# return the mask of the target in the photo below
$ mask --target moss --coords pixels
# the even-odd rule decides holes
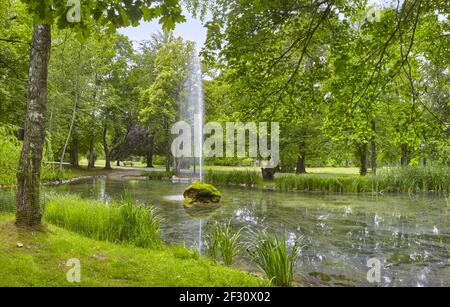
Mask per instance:
[[[185,199],[185,205],[212,203],[219,203],[221,199],[221,194],[214,186],[198,181],[193,184],[186,189],[183,195]]]

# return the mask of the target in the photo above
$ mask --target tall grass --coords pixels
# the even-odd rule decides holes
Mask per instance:
[[[230,223],[226,224],[216,224],[212,235],[208,237],[207,255],[216,262],[220,253],[223,263],[229,267],[232,263],[233,259],[240,251],[241,245],[239,241],[241,234],[242,229],[236,232],[233,231]]]
[[[261,184],[263,181],[261,176],[259,172],[254,171],[250,171],[246,171],[226,172],[219,172],[209,171],[205,177],[205,181],[212,184],[231,185],[236,185],[255,186]]]
[[[154,171],[156,172],[147,172],[142,175],[144,176],[151,180],[170,180],[175,174],[175,172],[158,172]]]
[[[300,245],[298,241],[296,241],[289,252],[286,238],[271,234],[264,230],[258,233],[252,233],[253,238],[248,245],[247,249],[253,261],[266,275],[274,286],[287,287],[291,286],[294,279],[294,276]]]
[[[123,201],[116,201],[110,204],[106,204],[100,201],[86,200],[82,200],[79,196],[69,195],[62,196],[52,196],[47,200],[45,210],[45,220],[52,224],[97,240],[106,241],[113,243],[128,243],[140,247],[151,247],[160,244],[160,217],[156,214],[154,209],[144,207],[138,203],[134,203],[131,196],[127,196]]]
[[[399,193],[403,192],[408,193],[427,192],[446,193],[450,193],[450,167],[399,167],[397,168],[386,168],[379,170],[378,175],[371,175],[363,177],[359,176],[341,177],[326,177],[303,175],[292,175],[276,178],[275,183],[278,190],[285,191],[319,191],[341,193]]]

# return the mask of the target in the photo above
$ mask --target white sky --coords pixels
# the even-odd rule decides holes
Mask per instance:
[[[201,21],[197,19],[192,18],[189,14],[185,13],[187,22],[181,24],[177,24],[174,33],[177,36],[181,36],[183,39],[195,42],[197,43],[197,48],[199,49],[203,48],[206,38],[207,30],[203,26]],[[152,34],[153,34],[163,30],[157,19],[156,21],[142,23],[137,27],[120,28],[118,32],[129,37],[134,43],[150,39]]]

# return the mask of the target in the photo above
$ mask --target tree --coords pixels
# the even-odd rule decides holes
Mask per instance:
[[[147,21],[161,16],[160,22],[168,29],[173,28],[176,22],[184,21],[178,1],[174,0],[157,2],[150,0],[133,2],[129,1],[110,1],[102,0],[94,2],[90,1],[82,1],[82,7],[90,9],[82,9],[81,22],[77,24],[70,23],[65,17],[68,12],[67,2],[62,0],[24,0],[29,12],[33,18],[35,25],[33,29],[33,35],[31,47],[30,62],[29,84],[24,144],[17,176],[18,182],[16,224],[20,226],[38,226],[41,222],[39,199],[40,172],[42,157],[43,146],[45,138],[45,125],[47,94],[47,79],[51,45],[51,27],[55,21],[60,28],[71,28],[76,31],[80,39],[88,35],[91,19],[100,25],[104,25],[112,30],[122,26],[137,25],[142,18]]]
[[[149,87],[142,90],[141,95],[141,106],[140,116],[141,122],[149,128],[149,133],[155,140],[159,139],[162,144],[163,152],[166,159],[165,166],[167,171],[170,171],[171,162],[171,128],[178,118],[179,103],[182,97],[187,74],[187,67],[188,59],[193,49],[192,43],[185,43],[179,38],[162,46],[156,53],[154,71],[156,76],[153,84]]]

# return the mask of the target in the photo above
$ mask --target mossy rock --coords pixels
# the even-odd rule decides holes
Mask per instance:
[[[221,194],[214,186],[198,181],[193,184],[186,189],[183,195],[185,199],[185,206],[194,205],[202,205],[214,203],[215,204],[219,203],[221,199]]]

